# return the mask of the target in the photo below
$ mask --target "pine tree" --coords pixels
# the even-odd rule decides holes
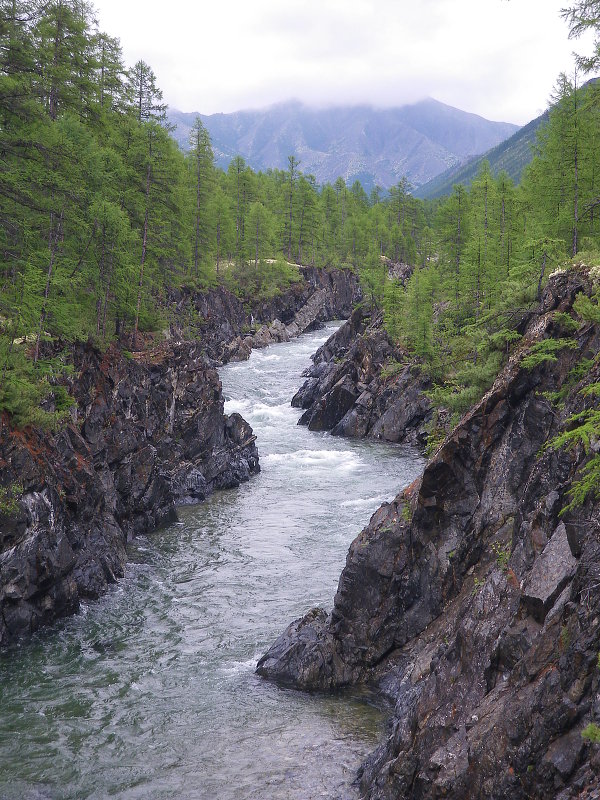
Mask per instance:
[[[288,168],[286,180],[285,211],[284,226],[283,224],[285,242],[288,261],[293,261],[294,210],[295,204],[295,193],[298,176],[298,169],[300,162],[292,155],[288,157]]]
[[[56,120],[59,114],[68,111],[75,113],[82,119],[94,113],[94,89],[93,78],[96,67],[91,30],[93,11],[91,4],[82,0],[52,0],[46,3],[33,31],[37,55],[37,67],[39,74],[37,90],[51,120]]]
[[[302,176],[298,180],[298,209],[297,213],[298,221],[297,227],[298,243],[298,260],[300,264],[306,263],[307,255],[314,266],[315,256],[316,229],[318,222],[318,199],[314,176]]]
[[[200,263],[206,256],[208,248],[208,205],[213,183],[214,158],[209,135],[199,116],[197,116],[190,134],[190,145],[191,149],[188,157],[191,176],[193,182],[194,208],[193,272],[196,279],[199,274]]]
[[[241,156],[236,156],[230,163],[227,174],[228,178],[229,190],[234,199],[235,209],[235,260],[239,267],[245,262],[247,255],[245,251],[245,233],[246,217],[249,205],[253,197],[252,186],[253,174]]]
[[[217,186],[212,195],[209,206],[209,217],[211,224],[210,240],[211,244],[211,251],[215,260],[217,277],[220,273],[222,261],[227,260],[233,255],[235,244],[235,229],[234,214],[229,200],[221,186]]]
[[[150,66],[144,60],[139,60],[132,69],[128,71],[127,76],[126,91],[130,107],[139,122],[155,121],[162,125],[166,125],[166,112],[167,106],[162,101],[163,95],[156,83],[156,77]]]
[[[99,33],[94,37],[95,57],[97,68],[97,73],[96,77],[97,85],[98,103],[102,111],[106,112],[114,110],[119,111],[125,109],[127,104],[126,93],[123,80],[126,72],[123,62],[121,47],[118,39],[111,37],[104,33]]]
[[[589,73],[597,70],[600,63],[600,0],[577,0],[576,4],[562,10],[563,17],[568,22],[570,30],[570,38],[578,38],[588,30],[593,30],[596,36],[593,47],[593,52],[591,56],[581,56],[577,58],[578,67]]]

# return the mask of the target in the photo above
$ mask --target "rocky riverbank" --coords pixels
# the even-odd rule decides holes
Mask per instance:
[[[203,501],[213,490],[234,487],[258,470],[258,452],[252,430],[238,414],[224,416],[221,384],[214,366],[235,357],[248,357],[251,348],[278,340],[274,332],[283,330],[288,338],[319,324],[324,319],[350,314],[359,293],[357,278],[350,272],[327,272],[305,268],[305,281],[256,311],[260,321],[275,313],[271,326],[257,332],[250,343],[240,335],[253,316],[236,297],[222,289],[178,299],[168,341],[156,342],[133,354],[114,345],[104,353],[89,344],[71,347],[72,376],[62,379],[75,401],[69,423],[54,434],[34,427],[16,430],[6,414],[1,417],[0,440],[0,646],[77,610],[82,598],[97,597],[124,572],[127,542],[134,536],[176,519],[176,505]],[[192,320],[196,341],[182,341],[187,332],[181,320]],[[46,410],[53,411],[51,395]]]
[[[207,366],[195,344],[158,348],[131,360],[114,347],[104,354],[91,347],[76,346],[73,359],[77,378],[70,381],[70,389],[77,402],[71,423],[52,436],[35,428],[15,431],[3,417],[0,456],[0,485],[19,488],[18,507],[0,512],[0,643],[6,643],[59,617],[77,610],[81,597],[97,597],[124,572],[127,541],[133,536],[176,519],[175,504],[203,501],[212,490],[236,486],[258,470],[258,453],[251,429],[239,415],[224,416],[218,372]]]
[[[349,270],[327,270],[310,267],[299,267],[302,280],[270,300],[249,300],[245,303],[223,288],[201,293],[188,294],[183,292],[174,295],[174,322],[171,326],[171,336],[177,340],[189,338],[191,321],[193,333],[200,338],[205,353],[216,365],[247,359],[254,348],[262,348],[274,343],[288,340],[313,329],[329,319],[347,319],[362,296],[358,277]]]
[[[392,342],[385,330],[381,313],[372,316],[366,305],[356,308],[348,320],[313,357],[313,366],[304,375],[308,378],[292,400],[292,405],[306,410],[299,421],[315,431],[328,430],[334,435],[353,437],[369,437],[398,443],[402,442],[424,447],[427,437],[427,426],[432,416],[431,404],[424,392],[432,386],[409,356]]]
[[[565,337],[558,313],[571,314],[575,294],[591,290],[586,276],[573,273],[554,276],[545,291],[539,311],[529,322],[521,345],[490,390],[462,420],[431,459],[420,479],[378,510],[350,548],[331,613],[316,608],[288,628],[258,664],[258,673],[296,688],[327,690],[360,683],[372,683],[394,706],[388,737],[362,768],[360,778],[361,796],[375,800],[418,798],[569,799],[600,796],[600,751],[582,732],[591,724],[600,724],[600,540],[597,522],[600,504],[592,493],[580,507],[561,515],[574,479],[593,455],[595,448],[543,449],[563,428],[569,416],[595,404],[580,391],[600,378],[599,364],[591,361],[600,349],[600,326],[581,322],[573,335],[577,348],[562,348],[555,358],[526,369],[521,359],[537,342]],[[591,360],[585,375],[578,370],[582,355]]]

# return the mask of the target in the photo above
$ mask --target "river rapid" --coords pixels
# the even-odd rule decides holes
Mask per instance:
[[[82,612],[0,656],[0,799],[5,800],[79,800],[113,798],[132,800],[301,800],[357,797],[352,784],[360,762],[381,738],[385,715],[363,696],[312,696],[274,686],[253,674],[257,660],[288,624],[316,604],[330,609],[349,544],[382,502],[390,499],[422,470],[422,459],[412,449],[364,441],[351,441],[311,432],[296,424],[300,413],[289,404],[311,355],[337,327],[333,322],[324,329],[252,354],[250,360],[221,369],[227,412],[239,411],[257,434],[262,472],[238,489],[215,494],[203,505],[180,509],[180,522],[132,542],[126,575],[103,599],[83,606]]]

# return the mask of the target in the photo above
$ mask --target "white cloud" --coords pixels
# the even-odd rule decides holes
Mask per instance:
[[[152,65],[168,103],[183,110],[210,113],[265,105],[294,97],[310,103],[370,102],[381,106],[401,104],[427,95],[486,117],[524,123],[545,108],[558,72],[571,70],[573,43],[568,41],[566,26],[558,14],[565,0],[327,0],[261,0],[200,3],[175,0],[168,3],[149,0],[95,0],[101,29],[119,37],[129,64],[141,57]]]

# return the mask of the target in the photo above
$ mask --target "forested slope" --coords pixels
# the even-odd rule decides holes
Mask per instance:
[[[383,297],[388,332],[398,349],[358,397],[356,377],[366,373],[364,355],[380,332],[359,327],[355,341],[328,342],[321,353],[333,352],[338,367],[323,371],[319,360],[299,396],[325,391],[309,409],[319,423],[333,408],[352,431],[376,405],[366,397],[387,375],[411,373],[431,380],[430,460],[420,478],[378,509],[351,545],[331,611],[315,608],[289,625],[257,665],[259,674],[295,688],[324,691],[368,683],[390,699],[394,710],[384,741],[362,767],[358,780],[363,797],[373,800],[428,798],[560,799],[597,798],[600,791],[599,620],[600,600],[598,518],[600,492],[599,413],[600,284],[598,163],[600,135],[596,84],[580,90],[575,79],[559,76],[556,102],[536,142],[536,155],[517,189],[505,174],[494,177],[485,162],[469,189],[459,185],[430,214],[431,250],[419,254],[410,278],[370,283],[373,303]],[[600,4],[592,0],[565,12],[575,34],[591,26],[598,34]],[[342,384],[349,403],[341,408],[327,402]],[[596,70],[600,65],[600,43],[597,39],[593,57],[579,61]]]
[[[462,184],[468,186],[476,176],[480,169],[483,162],[487,160],[494,175],[504,171],[514,183],[518,184],[525,168],[533,159],[537,132],[540,127],[548,118],[548,111],[528,123],[511,136],[482,155],[471,159],[459,166],[450,168],[416,189],[414,193],[417,197],[431,200],[450,194],[455,184]]]

